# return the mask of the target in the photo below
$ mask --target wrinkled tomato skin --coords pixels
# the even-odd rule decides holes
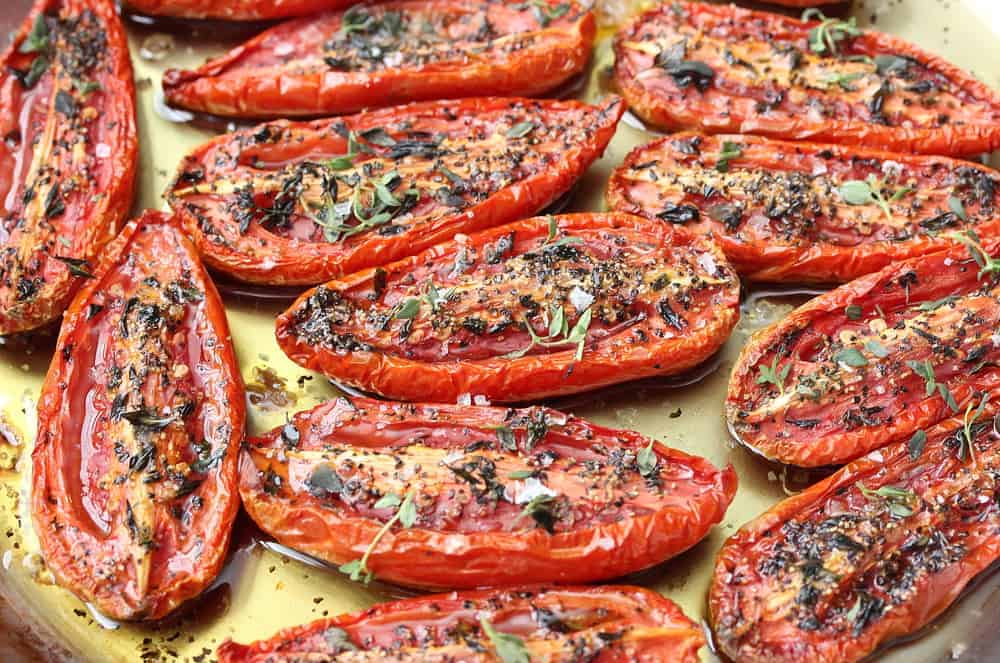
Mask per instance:
[[[651,442],[635,432],[606,429],[552,410],[388,403],[364,398],[334,400],[295,417],[289,426],[280,427],[261,438],[251,439],[240,460],[240,488],[245,510],[263,530],[284,545],[339,566],[362,557],[389,515],[374,507],[379,494],[415,492],[418,516],[412,528],[397,528],[372,551],[366,566],[381,580],[407,586],[433,589],[502,586],[541,582],[580,583],[620,577],[660,563],[697,543],[721,520],[736,491],[736,477],[731,467],[720,472],[704,459],[654,444],[658,466],[646,475],[637,474],[636,455]],[[553,534],[522,513],[530,488],[509,476],[517,471],[538,471],[544,487],[553,493]],[[348,492],[336,497],[324,493],[312,479],[321,470],[336,473]],[[495,431],[508,426],[518,450],[506,449]],[[529,439],[538,420],[546,427],[539,440]],[[617,468],[616,480],[606,483],[602,468]],[[504,496],[492,507],[483,501],[502,491]],[[591,469],[582,477],[578,469],[586,462]],[[562,458],[576,459],[564,468]],[[480,480],[490,486],[480,493]],[[411,473],[413,480],[395,481]],[[655,476],[656,488],[646,487]]]
[[[996,483],[1000,445],[992,428],[992,413],[974,423],[975,457],[961,457],[964,421],[954,417],[926,431],[926,443],[920,450],[905,442],[890,445],[856,460],[823,481],[782,502],[742,528],[724,544],[718,556],[709,594],[710,619],[720,650],[733,660],[752,662],[814,661],[821,663],[860,661],[884,646],[917,633],[954,603],[973,579],[990,568],[1000,556],[998,492]],[[873,491],[885,489],[904,491],[906,502],[903,513],[886,513],[895,505],[876,494],[867,498],[860,487]],[[824,580],[826,571],[837,574]]]
[[[354,4],[354,0],[127,0],[126,5],[133,10],[152,16],[164,16],[188,19],[216,19],[234,21],[251,21],[276,19],[307,15],[315,12],[340,9]]]
[[[870,30],[839,42],[838,57],[815,56],[809,48],[809,34],[821,21],[802,21],[776,14],[698,2],[660,3],[616,35],[614,81],[632,110],[649,124],[667,130],[691,129],[710,133],[753,134],[782,139],[850,144],[904,153],[964,156],[995,150],[1000,144],[1000,95],[971,75],[939,57],[895,36]],[[707,54],[713,76],[692,79],[690,71],[674,66],[676,78],[665,65],[659,72],[654,57],[664,53],[653,40],[661,36],[672,45],[677,39],[675,15],[679,26],[687,29],[694,49],[707,48],[709,53],[687,51],[677,62],[702,61]],[[911,62],[901,72],[878,71],[874,58],[880,54]],[[722,49],[730,49],[730,62],[725,59]],[[647,41],[638,38],[648,29]],[[866,62],[850,56],[868,56]],[[948,103],[940,97],[947,92]]]
[[[237,455],[246,420],[243,388],[219,295],[176,221],[159,213],[149,212],[128,224],[108,246],[94,277],[80,290],[66,314],[55,353],[39,398],[37,443],[33,452],[32,515],[46,564],[61,585],[111,618],[123,620],[157,620],[204,590],[217,575],[225,559],[232,524],[238,510]]]
[[[606,195],[610,209],[656,218],[668,205],[696,207],[698,219],[683,225],[697,232],[711,233],[742,277],[753,282],[839,284],[878,270],[891,263],[957,246],[949,234],[972,229],[982,237],[995,237],[1000,229],[1000,181],[995,170],[969,162],[945,157],[912,155],[817,143],[781,141],[746,135],[675,134],[634,149],[612,175]],[[884,212],[874,200],[868,205],[849,205],[837,191],[848,181],[864,181],[870,175],[887,181],[887,170],[893,171],[887,191],[912,190],[890,204],[894,223],[884,224]],[[744,173],[760,183],[787,176],[772,195],[755,192],[754,198],[737,192],[730,195],[723,181],[740,188]],[[675,190],[668,181],[670,177],[695,173],[702,188]],[[739,146],[740,155],[726,161],[726,173],[719,173],[719,157],[727,143]],[[730,226],[717,210],[733,209],[733,204],[748,204]],[[768,212],[775,199],[790,201],[804,211]],[[949,197],[959,200],[969,221],[962,220],[949,207]],[[933,229],[939,220],[948,228],[946,233]],[[805,184],[808,194],[797,193],[793,187]],[[824,193],[809,195],[819,186]],[[837,218],[828,212],[835,205]],[[905,219],[906,227],[895,225]]]
[[[613,136],[625,105],[616,97],[594,106],[573,101],[484,98],[441,102],[422,102],[338,119],[299,123],[279,121],[217,138],[195,150],[183,162],[166,198],[182,219],[207,264],[242,281],[273,285],[311,285],[406,257],[462,233],[470,233],[536,214],[567,191],[603,152]],[[233,210],[240,197],[232,193],[186,194],[198,187],[211,189],[213,180],[237,174],[247,178],[287,172],[286,168],[311,168],[348,151],[348,141],[340,132],[360,133],[381,129],[405,142],[408,137],[432,133],[455,142],[447,155],[391,157],[393,147],[368,145],[377,155],[361,155],[356,161],[356,173],[379,160],[383,173],[398,168],[420,168],[419,174],[435,183],[424,190],[415,210],[398,216],[403,232],[381,234],[378,229],[331,242],[316,238],[294,236],[254,219],[243,232]],[[539,142],[513,149],[524,140],[505,139],[502,149],[489,151],[489,158],[507,163],[516,154],[527,155],[518,161],[516,178],[501,186],[486,183],[488,196],[477,196],[478,190],[461,194],[459,208],[440,202],[432,189],[452,184],[434,165],[448,161],[450,177],[457,171],[477,188],[467,171],[478,166],[480,180],[492,182],[497,174],[492,161],[480,167],[473,147],[463,156],[464,145],[475,146],[471,133],[485,134],[484,143],[526,120],[556,134],[546,143]],[[299,203],[291,225],[298,227],[303,222],[318,231]],[[345,175],[345,170],[323,170],[324,175]]]
[[[93,264],[105,244],[114,237],[132,203],[137,152],[133,77],[126,36],[111,0],[38,0],[2,56],[0,77],[0,187],[0,335],[36,329],[60,317],[83,279],[55,256]],[[46,47],[27,43],[38,17],[46,14]],[[48,62],[32,85],[28,84],[35,62]]]
[[[288,663],[311,656],[330,657],[348,649],[356,649],[351,660],[364,661],[394,660],[403,661],[486,661],[499,660],[493,644],[482,632],[479,619],[484,619],[500,632],[519,636],[532,659],[560,663],[583,660],[599,663],[654,663],[662,661],[694,663],[705,641],[701,630],[672,601],[648,589],[620,584],[598,587],[557,587],[525,586],[507,590],[465,591],[411,598],[378,605],[369,609],[283,630],[271,638],[244,645],[228,641],[218,649],[219,663]],[[539,615],[559,618],[563,613],[579,615],[584,629],[565,625],[565,634],[538,624]],[[401,631],[414,634],[417,639],[399,635]],[[576,652],[567,640],[576,637]],[[346,637],[346,648],[336,645]]]
[[[464,394],[481,394],[491,401],[520,402],[583,391],[639,378],[681,372],[704,361],[722,346],[738,319],[738,279],[717,247],[684,229],[623,214],[577,214],[525,220],[438,245],[422,253],[375,270],[364,270],[306,292],[277,321],[276,332],[279,346],[296,363],[367,391],[395,399],[428,402],[454,402]],[[601,307],[587,331],[580,360],[575,357],[577,349],[566,345],[534,348],[525,321],[530,312],[536,335],[546,334],[541,326],[552,303],[575,308],[567,296],[557,294],[574,282],[593,291]],[[440,302],[438,314],[407,321],[393,318],[395,305],[419,296],[426,279],[444,289],[456,284],[461,290],[459,301]],[[529,270],[550,260],[564,264],[560,282],[531,274]],[[565,239],[580,235],[581,243],[543,250],[550,226]],[[622,278],[604,278],[596,289],[585,279],[587,267]],[[673,282],[670,270],[681,270],[690,288]],[[578,325],[583,313],[580,308],[567,318],[567,327]],[[413,321],[421,324],[421,341],[411,343]],[[644,296],[622,291],[624,279]],[[591,261],[573,271],[577,256]],[[510,356],[531,346],[534,350],[521,356]],[[532,298],[541,289],[541,301]]]
[[[453,34],[428,46],[429,51],[457,44],[457,52],[447,52],[438,59],[406,52],[419,39],[432,39],[417,32],[395,36],[389,49],[382,40],[375,46],[382,51],[402,54],[398,65],[373,66],[371,57],[354,64],[329,64],[359,57],[357,47],[346,41],[341,52],[324,50],[343,31],[344,12],[333,12],[289,21],[270,29],[196,70],[168,70],[163,77],[164,94],[171,105],[218,115],[249,118],[302,117],[351,113],[415,101],[480,96],[534,96],[549,92],[583,70],[590,57],[597,27],[592,13],[575,2],[568,3],[569,11],[541,26],[532,8],[494,0],[459,2],[452,0],[408,0],[359,6],[374,17],[388,11],[428,21],[450,20],[439,29],[486,24],[493,31],[487,39],[457,40]],[[506,51],[494,48],[494,43],[508,43],[513,32],[531,32],[536,42]]]
[[[755,334],[743,349],[730,377],[725,414],[736,440],[767,458],[791,465],[814,467],[843,464],[891,442],[908,439],[916,432],[978,405],[983,394],[997,394],[1000,374],[996,367],[998,349],[992,340],[1000,321],[1000,295],[992,275],[980,275],[980,269],[965,247],[902,261],[838,287],[800,306],[779,322]],[[780,374],[787,365],[782,391],[762,378],[773,365]],[[1000,253],[1000,241],[994,238],[983,245],[988,256]],[[920,374],[926,361],[931,363],[933,383]],[[946,390],[954,400],[954,407],[948,404]]]

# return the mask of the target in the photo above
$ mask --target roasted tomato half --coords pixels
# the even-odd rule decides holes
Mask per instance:
[[[606,586],[602,587],[522,587],[518,589],[458,592],[407,599],[285,630],[270,639],[243,646],[229,641],[218,649],[220,663],[275,663],[310,660],[365,662],[370,661],[428,662],[479,661],[574,663],[585,660],[593,663],[660,662],[695,663],[705,641],[701,630],[673,602],[652,591],[634,586]]]
[[[1000,490],[1000,440],[992,419],[977,412],[942,423],[911,441],[893,444],[857,460],[824,481],[783,502],[743,528],[726,542],[719,554],[709,598],[711,619],[720,650],[736,661],[844,663],[862,659],[881,645],[912,634],[946,610],[974,577],[990,567],[1000,556]]]
[[[550,91],[582,71],[589,59],[596,31],[594,16],[579,3],[552,0],[512,3],[501,0],[409,0],[353,6],[349,9],[286,22],[267,31],[195,71],[167,70],[162,83],[169,103],[194,110],[236,117],[294,117],[350,113],[412,101],[491,95],[504,96],[532,96]]]
[[[217,138],[187,156],[166,198],[182,217],[208,264],[242,280],[271,284],[316,284],[357,270],[400,259],[455,236],[531,216],[566,192],[605,149],[625,108],[617,97],[599,107],[574,102],[489,98],[446,102],[421,103],[339,119],[302,123],[277,122]]]
[[[247,21],[274,19],[305,15],[318,11],[338,9],[355,4],[356,0],[126,0],[125,4],[135,11],[154,16],[166,16],[189,19],[214,19]]]
[[[242,455],[240,489],[245,509],[263,530],[290,547],[341,566],[356,579],[377,578],[401,585],[437,588],[463,588],[541,582],[588,582],[618,577],[655,565],[699,542],[722,518],[737,489],[733,469],[719,471],[704,459],[672,450],[632,432],[607,429],[547,408],[514,409],[448,405],[403,404],[360,398],[341,398],[300,414],[289,423],[250,443]]]
[[[131,206],[137,149],[132,71],[125,35],[112,0],[39,0],[4,54],[0,76],[0,201],[0,335],[37,328],[59,317],[105,244],[114,236]]]
[[[301,365],[367,391],[402,400],[451,403],[472,393],[495,401],[523,401],[577,392],[638,378],[679,373],[707,359],[725,342],[738,318],[739,280],[716,245],[682,228],[623,214],[577,214],[529,219],[443,243],[420,254],[386,266],[359,272],[308,291],[277,320],[277,341],[288,356]]]
[[[844,463],[884,444],[911,437],[914,433],[975,405],[980,393],[994,393],[1000,386],[1000,259],[1000,240],[982,245],[967,235],[954,235],[969,242],[969,246],[896,263],[880,271],[855,280],[806,303],[778,323],[754,336],[743,350],[732,374],[725,408],[731,429],[741,442],[769,458],[796,465],[815,466]]]
[[[244,430],[245,409],[243,391],[220,298],[179,225],[161,214],[149,212],[132,223],[107,247],[105,259],[66,312],[55,354],[40,395],[38,436],[33,458],[32,513],[45,560],[60,584],[115,619],[158,619],[201,591],[214,579],[224,561],[232,523],[238,509],[237,453]]]
[[[969,162],[940,157],[915,156],[804,142],[783,142],[752,136],[705,136],[686,134],[667,137],[633,150],[611,178],[607,195],[609,207],[712,233],[741,276],[756,281],[843,282],[884,267],[891,262],[956,246],[948,233],[973,228],[982,236],[995,236],[1000,230],[1000,177],[994,170]]]
[[[791,139],[811,139],[913,153],[963,155],[1000,148],[1000,96],[970,74],[904,40],[883,33],[859,30],[854,23],[833,19],[801,21],[779,15],[742,9],[732,5],[712,5],[694,2],[664,2],[646,13],[616,36],[614,79],[632,109],[650,124],[670,129],[695,128],[712,133],[744,133]]]

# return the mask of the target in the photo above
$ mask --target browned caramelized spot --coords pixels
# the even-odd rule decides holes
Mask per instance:
[[[514,250],[518,241],[515,232],[481,248],[460,246],[453,263],[398,276],[381,286],[389,293],[375,301],[358,293],[345,294],[321,286],[294,312],[293,332],[311,344],[338,351],[371,350],[427,361],[484,358],[521,353],[532,343],[528,324],[537,337],[546,337],[564,319],[563,330],[573,330],[585,314],[591,316],[585,328],[587,344],[632,330],[643,337],[668,338],[681,334],[706,304],[697,296],[704,291],[714,291],[732,282],[733,274],[706,250],[698,249],[672,256],[650,243],[647,236],[625,229],[610,231],[575,231],[573,236],[527,241]],[[550,346],[540,344],[529,349],[531,354],[566,350],[572,343]],[[568,338],[569,334],[555,334],[558,339]]]

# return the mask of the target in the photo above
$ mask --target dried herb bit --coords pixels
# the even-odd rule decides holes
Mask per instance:
[[[481,617],[480,621],[483,631],[489,639],[495,651],[497,657],[504,663],[530,663],[530,657],[523,641],[517,636],[497,631],[485,617]]]
[[[881,76],[886,76],[892,74],[902,74],[906,72],[915,61],[908,58],[889,54],[881,54],[874,57],[874,62],[877,73]]]
[[[640,474],[644,477],[648,477],[654,474],[657,468],[658,460],[654,450],[654,443],[651,439],[649,445],[640,450],[637,455],[637,464]]]
[[[730,141],[724,141],[721,152],[716,155],[717,162],[715,168],[719,172],[725,173],[729,171],[729,160],[739,158],[743,155],[739,145]]]
[[[877,501],[884,501],[888,506],[890,514],[894,517],[901,518],[913,515],[915,506],[919,503],[919,498],[913,492],[892,486],[883,486],[875,490],[867,488],[864,484],[859,482],[857,486],[864,496],[870,500]]]
[[[687,204],[680,205],[670,202],[665,202],[663,211],[657,214],[657,217],[665,221],[676,224],[684,224],[690,222],[696,222],[700,217],[699,209],[693,205]]]
[[[667,59],[658,63],[673,79],[676,85],[681,89],[693,86],[701,92],[707,90],[714,80],[715,72],[709,65],[699,61]]]
[[[326,645],[329,649],[329,654],[336,655],[348,651],[358,651],[358,647],[351,641],[348,633],[343,629],[336,627],[329,627],[323,632],[323,637]]]
[[[850,92],[856,91],[856,88],[851,84],[855,81],[863,77],[865,73],[859,72],[850,72],[848,73],[835,73],[826,78],[824,82],[828,87],[839,86],[842,90]]]
[[[375,577],[367,565],[367,561],[379,542],[395,523],[399,522],[404,528],[410,528],[416,521],[417,513],[414,501],[414,494],[411,490],[403,499],[392,493],[386,494],[373,506],[377,508],[388,508],[397,507],[393,516],[385,523],[372,540],[361,559],[352,561],[340,566],[338,570],[347,575],[354,581],[360,581],[367,585]]]
[[[526,517],[530,517],[550,534],[555,534],[555,523],[557,519],[553,509],[555,505],[555,499],[552,495],[540,494],[529,501],[524,507],[520,515],[521,518]]]
[[[756,384],[772,384],[778,388],[779,394],[783,395],[785,391],[784,383],[791,369],[791,362],[789,362],[779,369],[777,365],[781,357],[775,356],[770,366],[763,365],[758,368],[758,375],[756,379]]]
[[[926,433],[922,430],[918,430],[913,434],[908,443],[908,449],[911,460],[917,460],[922,453],[925,447],[927,439]]]
[[[529,0],[525,2],[513,5],[512,8],[519,11],[530,9],[541,27],[546,27],[553,21],[567,14],[571,7],[569,3],[561,3],[556,5],[552,5],[545,0]]]
[[[859,36],[862,32],[857,26],[855,17],[851,17],[847,22],[836,18],[828,18],[818,9],[812,8],[804,11],[801,17],[803,21],[817,20],[822,21],[819,25],[810,30],[808,39],[810,48],[814,53],[821,54],[838,55],[840,42],[848,38]]]
[[[165,415],[159,415],[154,411],[147,408],[141,408],[139,409],[123,413],[119,416],[124,419],[137,428],[143,428],[155,431],[162,430],[178,419],[175,414]]]
[[[307,482],[310,492],[320,497],[339,494],[343,489],[343,483],[333,467],[327,463],[320,463],[313,470]]]
[[[502,448],[508,451],[517,451],[517,446],[516,439],[513,431],[511,428],[504,426],[500,426],[495,429],[496,431],[497,438]]]
[[[51,256],[55,259],[65,264],[72,275],[78,277],[90,279],[95,278],[93,274],[89,270],[89,264],[86,260],[82,259],[60,256]]]
[[[506,133],[506,137],[511,139],[522,138],[531,133],[536,127],[535,123],[530,121],[522,121],[512,126]]]
[[[888,222],[892,223],[893,217],[890,205],[914,191],[911,187],[903,187],[888,195],[886,179],[879,180],[871,174],[864,180],[850,180],[843,183],[838,189],[839,196],[848,204],[854,206],[877,204],[882,210]]]
[[[918,311],[925,312],[932,312],[943,306],[949,306],[957,300],[957,296],[950,295],[941,299],[927,302],[923,302],[916,307]]]
[[[973,411],[973,404],[971,401],[967,406],[963,421],[962,444],[959,449],[959,458],[964,461],[967,458],[971,459],[973,466],[977,466],[977,461],[975,456],[974,443],[976,432],[974,428],[975,423],[982,415],[989,401],[988,395],[984,395],[978,407]]]
[[[226,448],[222,447],[213,454],[211,452],[211,447],[207,442],[203,442],[198,449],[198,457],[190,464],[190,468],[196,472],[201,473],[206,473],[223,460],[226,454]]]

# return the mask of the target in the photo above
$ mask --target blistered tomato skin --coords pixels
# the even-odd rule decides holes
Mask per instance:
[[[234,21],[254,21],[275,19],[306,15],[320,11],[340,9],[354,4],[354,0],[128,0],[124,4],[133,11],[152,16],[165,16],[188,19],[216,19]]]
[[[844,282],[882,268],[892,262],[957,246],[951,234],[972,229],[982,237],[995,237],[1000,229],[1000,179],[994,170],[970,162],[935,156],[919,156],[825,144],[778,141],[755,136],[676,134],[634,149],[612,176],[607,193],[609,208],[683,225],[697,232],[711,232],[742,277],[752,281],[831,283]]]
[[[900,152],[963,156],[992,150],[1000,146],[1000,96],[970,74],[908,42],[888,34],[856,28],[844,22],[802,21],[771,13],[750,11],[731,5],[712,5],[695,2],[670,2],[651,9],[616,35],[614,80],[632,110],[650,124],[667,130],[692,129],[711,133],[754,134],[777,138],[849,144]]]
[[[705,460],[656,444],[634,432],[607,429],[547,408],[510,409],[472,406],[406,404],[344,397],[297,415],[290,423],[250,442],[242,454],[240,487],[244,508],[261,529],[284,545],[340,566],[366,556],[366,568],[382,581],[424,588],[468,588],[540,582],[590,582],[619,577],[654,565],[698,543],[722,518],[736,491],[736,475],[730,467],[720,472]],[[386,538],[376,538],[380,529],[396,514],[398,505],[385,506],[388,496],[409,497],[416,509],[413,523],[393,521]]]
[[[491,401],[518,402],[577,392],[644,377],[678,373],[707,359],[724,344],[738,317],[739,280],[716,246],[682,228],[623,214],[576,214],[523,220],[438,245],[418,255],[382,267],[359,272],[307,291],[277,321],[277,339],[284,352],[295,362],[353,386],[399,400],[453,403],[464,395],[484,395]]]
[[[744,527],[725,543],[719,554],[709,596],[710,617],[719,649],[734,661],[846,663],[861,660],[882,646],[913,634],[947,609],[976,576],[990,568],[1000,556],[1000,511],[996,478],[1000,475],[1000,443],[988,410],[983,416],[951,419],[923,433],[922,441],[894,443],[855,461],[825,480],[784,501]]]
[[[996,238],[970,250],[964,247],[895,263],[811,300],[774,325],[753,336],[742,351],[731,376],[725,409],[730,428],[740,442],[770,459],[804,467],[843,464],[885,444],[908,439],[918,431],[980,404],[983,394],[995,394],[1000,382],[1000,344],[996,335],[1000,322],[1000,290],[995,271],[983,270],[977,261],[1000,254]]]
[[[45,561],[59,583],[109,617],[125,620],[159,619],[206,588],[221,568],[238,506],[237,456],[245,419],[244,395],[222,306],[216,290],[176,221],[149,211],[128,225],[106,249],[104,260],[68,309],[39,401],[37,442],[33,455],[32,514]]]
[[[566,192],[604,151],[625,108],[620,98],[610,98],[597,107],[573,101],[484,98],[457,101],[420,103],[343,118],[306,123],[274,122],[214,139],[187,156],[166,196],[211,266],[239,279],[264,284],[314,284],[408,256],[456,236],[531,216]]]
[[[326,13],[286,22],[266,31],[219,58],[210,61],[197,70],[167,70],[163,80],[165,97],[171,104],[193,110],[235,117],[304,117],[352,113],[414,101],[482,96],[534,96],[549,92],[583,70],[590,57],[596,31],[595,17],[579,3],[545,0],[529,3],[512,3],[501,0],[410,0],[356,5],[344,11]]]
[[[36,329],[60,317],[105,245],[113,237],[131,206],[137,153],[133,79],[126,37],[111,0],[38,0],[3,55],[0,70],[0,222],[0,335]]]
[[[219,663],[288,663],[305,660],[433,662],[502,660],[496,643],[505,639],[505,652],[515,649],[531,660],[565,663],[587,660],[596,663],[654,663],[663,661],[693,663],[699,660],[698,652],[705,642],[701,629],[670,600],[650,590],[632,586],[614,585],[598,587],[557,587],[527,586],[504,590],[464,591],[406,599],[284,630],[269,639],[243,645],[227,641],[218,649]]]

